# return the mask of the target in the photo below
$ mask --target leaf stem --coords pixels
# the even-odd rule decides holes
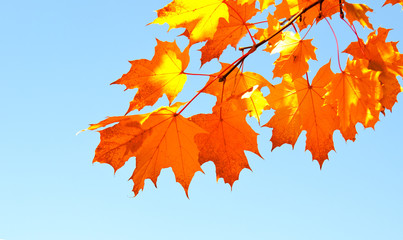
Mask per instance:
[[[292,23],[292,26],[295,32],[298,33],[298,31],[294,23]]]
[[[267,23],[267,21],[259,21],[261,22],[249,23],[246,24],[250,25],[254,25],[258,24]]]
[[[352,23],[351,25],[344,19],[342,19],[349,27],[355,35],[357,37],[357,41],[360,47],[360,49],[363,55],[366,56],[366,54],[363,48],[361,39],[359,37],[357,31]]]
[[[331,25],[327,18],[325,16],[324,20],[325,19],[329,26],[334,36],[336,42],[337,50],[337,55],[339,68],[341,72],[343,72],[340,61],[340,56],[339,45],[337,37],[334,30]]]
[[[305,38],[310,31],[313,26],[314,23],[315,25],[316,20],[317,19],[315,19],[312,24],[312,26],[311,24],[309,28],[301,39],[301,40],[305,39]]]
[[[211,77],[213,75],[209,74],[205,74],[191,73],[183,72],[183,74],[197,76],[207,76]]]
[[[308,87],[311,88],[312,87],[310,82],[309,79],[308,72],[305,73],[305,74]]]

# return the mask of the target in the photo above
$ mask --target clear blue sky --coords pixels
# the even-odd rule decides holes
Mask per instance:
[[[114,175],[111,166],[91,163],[100,135],[95,132],[74,133],[109,116],[124,114],[135,91],[123,92],[124,86],[108,86],[131,68],[128,60],[152,57],[157,38],[172,41],[180,31],[167,32],[167,26],[144,26],[156,17],[155,11],[169,2],[124,0],[120,1],[91,0],[21,1],[0,1],[0,127],[0,240],[82,240],[173,239],[235,239],[312,240],[403,239],[403,125],[403,99],[400,95],[392,113],[388,112],[375,127],[375,131],[359,127],[358,141],[345,143],[338,132],[334,135],[337,153],[333,152],[321,171],[308,152],[304,152],[305,137],[301,136],[293,151],[288,145],[271,152],[270,130],[258,128],[254,120],[249,121],[259,133],[259,149],[265,161],[248,153],[252,171],[244,170],[232,189],[221,180],[216,183],[214,166],[210,162],[203,166],[205,174],[197,173],[190,186],[189,200],[169,169],[163,171],[158,181],[157,190],[149,180],[143,192],[133,199],[132,183],[128,181],[135,164],[134,158]],[[378,8],[383,1],[368,1],[376,12],[370,15],[374,27],[394,28],[387,40],[394,41],[403,40],[403,14],[400,6]],[[328,27],[322,22],[317,28],[313,28],[307,38],[314,38],[318,58],[323,64],[335,55],[334,39]],[[245,70],[258,72],[270,80],[274,56],[258,54],[246,62]],[[352,40],[354,36],[336,17],[332,23],[340,39]],[[196,77],[188,79],[187,89],[198,89],[207,79]],[[192,48],[193,60],[188,72],[198,70],[198,46]],[[219,69],[216,61],[201,70],[207,74]],[[223,61],[234,59],[237,53],[231,50],[223,57]],[[180,96],[183,101],[194,93],[191,91]],[[403,52],[403,44],[397,45]],[[347,45],[342,42],[341,50]]]

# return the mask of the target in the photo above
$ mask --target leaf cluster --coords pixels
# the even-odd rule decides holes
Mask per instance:
[[[188,46],[182,51],[175,42],[157,41],[154,57],[150,60],[142,59],[131,61],[131,70],[113,83],[125,85],[127,89],[138,89],[125,115],[106,119],[90,126],[87,130],[100,130],[101,141],[95,152],[94,162],[108,163],[117,171],[131,157],[136,157],[136,167],[131,178],[134,184],[133,191],[136,196],[143,188],[145,180],[150,179],[155,184],[162,169],[171,167],[177,180],[187,192],[190,182],[203,163],[211,161],[215,164],[217,179],[221,178],[232,186],[243,169],[250,168],[244,152],[249,151],[260,157],[257,144],[257,134],[248,124],[245,119],[247,115],[255,118],[260,122],[260,117],[265,110],[274,109],[274,114],[268,122],[261,126],[273,129],[271,139],[273,149],[284,144],[294,145],[302,132],[306,130],[306,150],[310,151],[313,159],[318,161],[321,167],[329,152],[334,149],[333,134],[336,130],[340,131],[344,139],[354,141],[357,134],[356,126],[359,122],[366,128],[373,128],[386,109],[391,110],[401,90],[397,77],[403,75],[403,58],[397,48],[397,42],[386,42],[390,29],[379,28],[374,30],[367,13],[374,11],[363,3],[352,3],[342,0],[284,0],[277,5],[274,0],[175,0],[156,12],[158,16],[151,24],[168,24],[170,29],[181,28],[185,30],[178,38],[188,38]],[[321,67],[311,81],[308,76],[310,60],[317,60],[312,40],[300,35],[302,29],[307,33],[320,21],[326,22],[334,34],[330,22],[333,18],[340,18],[357,38],[342,52],[350,56],[345,66],[341,66],[339,54],[337,50],[338,72],[334,73],[330,67],[330,60]],[[196,43],[205,43],[201,48],[201,66],[220,57],[228,45],[236,49],[242,38],[249,39],[251,44],[240,48],[242,55],[231,63],[221,63],[221,70],[216,73],[190,73],[186,71],[190,61],[189,52]],[[249,56],[259,50],[271,54],[280,53],[274,63],[273,78],[281,78],[281,83],[275,85],[256,72],[243,72],[243,64]],[[210,114],[198,114],[187,118],[181,114],[202,93],[212,95],[218,99]],[[182,103],[174,101],[191,75],[205,75],[209,80],[188,102]],[[169,106],[163,106],[149,113],[131,114],[148,106],[153,106],[164,94],[169,99]],[[354,24],[373,30],[365,41],[358,35]],[[262,22],[250,22],[257,15],[265,15]],[[386,0],[385,4],[402,4],[402,0]],[[266,97],[261,90],[267,86],[269,93]],[[337,37],[334,33],[337,48]]]

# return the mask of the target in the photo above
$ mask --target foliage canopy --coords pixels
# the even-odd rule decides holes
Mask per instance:
[[[391,110],[402,90],[397,78],[403,75],[403,58],[397,48],[397,42],[386,41],[390,29],[381,28],[375,29],[366,13],[374,11],[363,3],[352,3],[342,0],[285,0],[276,4],[274,0],[175,0],[156,12],[158,16],[151,24],[168,24],[170,28],[184,28],[184,33],[177,37],[188,38],[188,45],[182,52],[175,42],[166,42],[158,40],[152,60],[143,59],[131,61],[131,70],[113,83],[125,85],[127,89],[139,89],[124,116],[111,117],[90,126],[87,130],[100,130],[101,141],[96,150],[94,162],[108,163],[117,171],[130,157],[136,157],[136,167],[131,178],[134,183],[133,191],[136,196],[143,187],[146,179],[151,179],[155,184],[162,169],[171,167],[176,177],[187,193],[190,182],[203,163],[211,161],[215,164],[217,179],[221,178],[232,186],[243,169],[250,168],[244,150],[260,156],[257,145],[257,135],[245,120],[247,115],[256,118],[262,126],[273,129],[271,139],[273,149],[284,144],[294,145],[302,132],[306,130],[306,148],[321,167],[329,152],[334,149],[333,134],[336,130],[340,131],[344,139],[354,141],[357,134],[356,126],[359,122],[366,128],[373,128],[386,109]],[[317,60],[312,39],[306,39],[307,34],[319,21],[326,21],[336,41],[339,72],[335,74],[330,67],[330,61],[323,64],[311,81],[308,76],[310,60]],[[190,60],[189,51],[195,43],[205,42],[201,50],[201,66],[220,57],[228,46],[236,47],[242,38],[249,38],[252,45],[239,48],[243,54],[231,63],[221,63],[221,70],[216,73],[186,73]],[[282,78],[281,83],[275,85],[256,72],[243,72],[243,64],[249,56],[258,50],[280,54],[274,62],[273,78]],[[330,23],[331,18],[341,18],[357,38],[342,52],[350,56],[345,67],[341,67],[337,37]],[[191,75],[200,75],[208,77],[207,83],[187,103],[173,102]],[[186,118],[181,115],[201,93],[215,96],[217,101],[210,114],[199,114]],[[163,106],[149,113],[141,114],[130,114],[135,110],[154,105],[163,95],[167,96],[170,106]],[[274,109],[274,115],[266,124],[260,123],[260,114],[269,109]],[[373,30],[364,41],[358,34],[355,25]],[[402,0],[386,0],[383,4],[402,4]],[[265,20],[260,22],[250,22],[257,15]],[[265,97],[261,90],[266,86],[270,93]]]

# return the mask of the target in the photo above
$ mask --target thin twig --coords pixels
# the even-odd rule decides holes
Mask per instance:
[[[253,47],[258,48],[276,36],[283,31],[288,27],[294,23],[296,19],[297,19],[303,14],[318,4],[320,4],[325,0],[318,0],[307,7],[302,9],[289,20],[287,24],[286,24],[273,34],[269,37],[266,39],[261,41],[255,45],[253,46],[243,47],[238,49],[241,50],[248,49]]]

